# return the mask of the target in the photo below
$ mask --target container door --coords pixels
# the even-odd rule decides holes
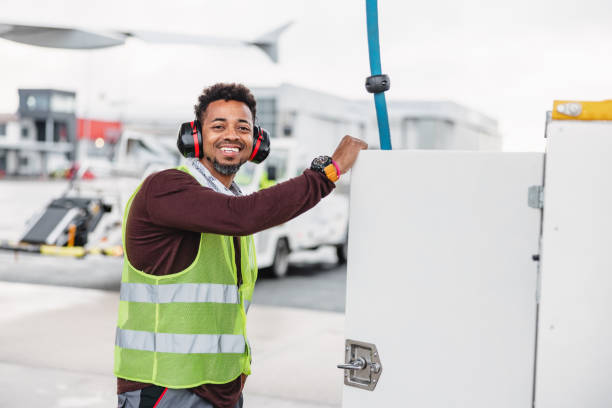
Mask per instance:
[[[535,347],[537,264],[531,258],[539,249],[541,210],[528,206],[528,187],[543,184],[543,153],[510,153],[407,151],[366,151],[361,154],[353,171],[351,186],[346,323],[347,350],[345,363],[355,368],[339,371],[345,382],[342,407],[497,408],[527,408],[532,406]]]
[[[553,121],[548,130],[549,139],[547,150],[541,266],[542,279],[536,389],[536,408],[612,408],[612,141],[612,124],[608,122]]]

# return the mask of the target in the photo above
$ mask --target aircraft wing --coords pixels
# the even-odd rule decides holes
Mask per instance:
[[[206,36],[174,33],[147,31],[137,30],[133,31],[125,32],[125,34],[131,37],[137,38],[143,41],[152,43],[173,44],[188,44],[222,46],[235,46],[250,45],[250,42],[237,39]]]
[[[116,46],[124,44],[127,38],[136,38],[146,42],[173,44],[191,44],[203,46],[209,45],[228,46],[255,46],[259,48],[274,62],[278,62],[278,40],[280,36],[292,23],[287,23],[282,26],[259,37],[252,41],[228,38],[196,35],[145,31],[94,31],[77,28],[8,24],[0,23],[0,38],[31,45],[55,48],[78,49],[95,49]]]
[[[275,29],[271,31],[266,33],[254,40],[251,44],[259,47],[262,51],[266,53],[271,60],[276,63],[278,62],[278,40],[280,36],[287,28],[294,23],[290,21]]]
[[[125,36],[120,34],[112,33],[102,33],[91,31],[72,28],[67,28],[44,26],[5,24],[0,23],[0,37],[9,40],[30,45],[45,47],[73,49],[94,49],[115,46],[124,44],[125,40]]]

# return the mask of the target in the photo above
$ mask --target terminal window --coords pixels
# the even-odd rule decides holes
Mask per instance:
[[[259,125],[265,129],[270,133],[270,137],[276,137],[277,108],[276,107],[276,98],[260,98],[256,100],[257,106],[257,121]]]

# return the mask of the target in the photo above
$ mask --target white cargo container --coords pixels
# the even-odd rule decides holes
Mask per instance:
[[[370,151],[361,153],[352,176],[346,319],[346,336],[344,378],[343,408],[396,406],[438,408],[459,407],[482,408],[609,408],[612,404],[612,388],[608,385],[612,372],[612,253],[608,250],[612,241],[612,122],[573,120],[553,120],[547,128],[548,144],[546,153],[459,152],[433,151]],[[590,119],[612,119],[612,109],[598,116],[589,111]],[[552,118],[573,119],[558,113]],[[563,104],[554,105],[559,113]]]

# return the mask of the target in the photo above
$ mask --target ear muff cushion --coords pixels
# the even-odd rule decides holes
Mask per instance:
[[[249,160],[253,160],[253,159],[256,155],[260,147],[262,139],[261,132],[262,134],[262,129],[257,126],[254,127],[253,138],[253,148],[250,158],[249,156]]]
[[[201,157],[201,147],[200,149],[201,144],[200,140],[201,138],[201,134],[199,131],[197,124],[198,121],[194,121],[190,123],[190,125],[192,129],[192,136],[194,144],[194,157],[202,158]]]
[[[201,126],[198,120],[190,122],[186,122],[182,124],[179,130],[177,142],[177,148],[182,155],[187,158],[203,158],[202,137]]]
[[[270,140],[269,133],[264,129],[254,125],[253,140],[253,149],[249,160],[257,164],[263,162],[267,157],[269,153],[270,149]]]

